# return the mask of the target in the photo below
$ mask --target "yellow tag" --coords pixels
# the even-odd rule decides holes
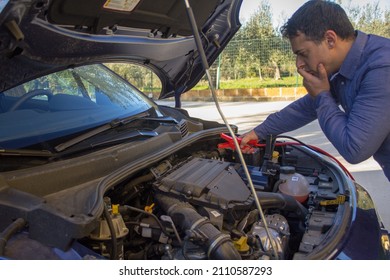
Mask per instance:
[[[323,206],[334,205],[338,205],[342,204],[346,201],[346,197],[343,195],[339,195],[336,199],[332,200],[325,200],[320,202],[320,205]]]
[[[111,208],[112,206],[112,214],[117,215],[115,214],[119,214],[119,204],[112,204]]]

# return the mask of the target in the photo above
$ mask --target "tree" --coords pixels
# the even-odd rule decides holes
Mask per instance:
[[[253,68],[257,73],[259,79],[263,79],[262,67],[274,69],[274,77],[280,77],[279,73],[280,73],[278,65],[275,60],[269,60],[274,50],[265,45],[269,43],[269,39],[277,36],[277,32],[273,26],[271,7],[267,0],[261,0],[258,8],[256,11],[250,18],[247,23],[243,26],[242,30],[238,35],[240,39],[253,40],[252,42],[248,42],[246,47],[247,49],[248,57],[247,61],[251,61],[252,67],[246,67],[247,71],[247,76],[251,75]]]
[[[259,39],[271,37],[275,36],[276,34],[275,30],[273,26],[271,7],[267,0],[262,0],[259,5],[256,11],[250,18],[246,24],[243,28],[243,32],[247,38],[255,38]]]
[[[338,0],[337,2],[344,7],[345,10],[355,29],[360,30],[366,33],[370,33],[385,37],[390,37],[390,10],[383,11],[380,7],[378,2],[373,2],[360,6],[353,5],[353,2],[350,0],[344,6],[342,0]]]
[[[156,76],[156,75],[151,72],[151,70],[144,66],[138,64],[128,63],[109,63],[105,65],[118,74],[131,83],[139,89],[143,91],[152,91],[161,89],[161,85],[160,81]]]

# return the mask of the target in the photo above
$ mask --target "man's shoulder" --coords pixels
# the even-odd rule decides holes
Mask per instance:
[[[371,65],[373,64],[380,65],[386,65],[390,66],[390,39],[385,37],[380,36],[375,34],[367,34],[367,41],[363,52],[366,59],[369,60]]]
[[[378,49],[376,48],[382,49],[386,49],[388,52],[390,48],[390,38],[388,38],[374,34],[366,34],[367,38],[367,41],[366,46],[370,49]]]

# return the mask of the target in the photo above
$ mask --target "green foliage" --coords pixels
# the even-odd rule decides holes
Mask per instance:
[[[131,83],[140,90],[144,92],[155,92],[161,90],[161,83],[158,77],[149,69],[144,66],[135,64],[123,63],[109,63],[105,65],[110,69],[118,74],[123,78]]]
[[[344,8],[355,29],[360,30],[366,33],[370,33],[375,34],[381,36],[390,38],[390,11],[381,9],[378,2],[374,1],[366,4],[362,6],[354,5],[353,1],[344,1],[338,0],[337,2]]]
[[[278,80],[284,76],[288,77],[295,73],[295,68],[290,66],[295,64],[288,42],[279,36],[273,25],[273,20],[270,5],[267,0],[260,1],[258,9],[256,11],[242,28],[224,51],[222,55],[221,72],[221,78],[227,80],[233,79],[250,78],[256,77],[261,80],[271,78]]]
[[[299,76],[290,76],[292,77],[287,77],[277,80],[270,78],[260,80],[257,78],[245,78],[234,80],[220,80],[220,89],[233,89],[262,88],[285,87],[298,87],[302,86],[302,78]],[[206,80],[201,80],[193,90],[201,90],[208,89],[208,84]]]
[[[248,39],[232,40],[220,56],[221,61],[220,65],[221,79],[226,80],[248,78],[252,78],[256,77],[261,80],[269,78],[274,78],[277,71],[281,77],[287,77],[295,75],[295,59],[290,48],[289,42],[282,38],[274,36],[261,39],[255,38],[257,39],[250,38]],[[214,64],[211,70],[216,71],[215,69],[218,65]]]
[[[248,38],[261,38],[259,39],[266,38],[276,36],[276,32],[273,26],[273,22],[271,8],[269,2],[265,0],[260,1],[259,7],[251,17],[242,30],[242,36]]]

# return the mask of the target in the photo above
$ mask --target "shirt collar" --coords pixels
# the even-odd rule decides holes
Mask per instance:
[[[360,60],[365,46],[368,39],[368,35],[365,33],[360,31],[356,31],[356,37],[354,42],[352,46],[340,68],[339,73],[343,76],[348,79],[351,79],[353,76],[360,63]]]
[[[339,72],[335,72],[337,73],[332,74],[330,78],[329,79],[330,81],[334,81],[333,80],[337,75],[339,75]]]

